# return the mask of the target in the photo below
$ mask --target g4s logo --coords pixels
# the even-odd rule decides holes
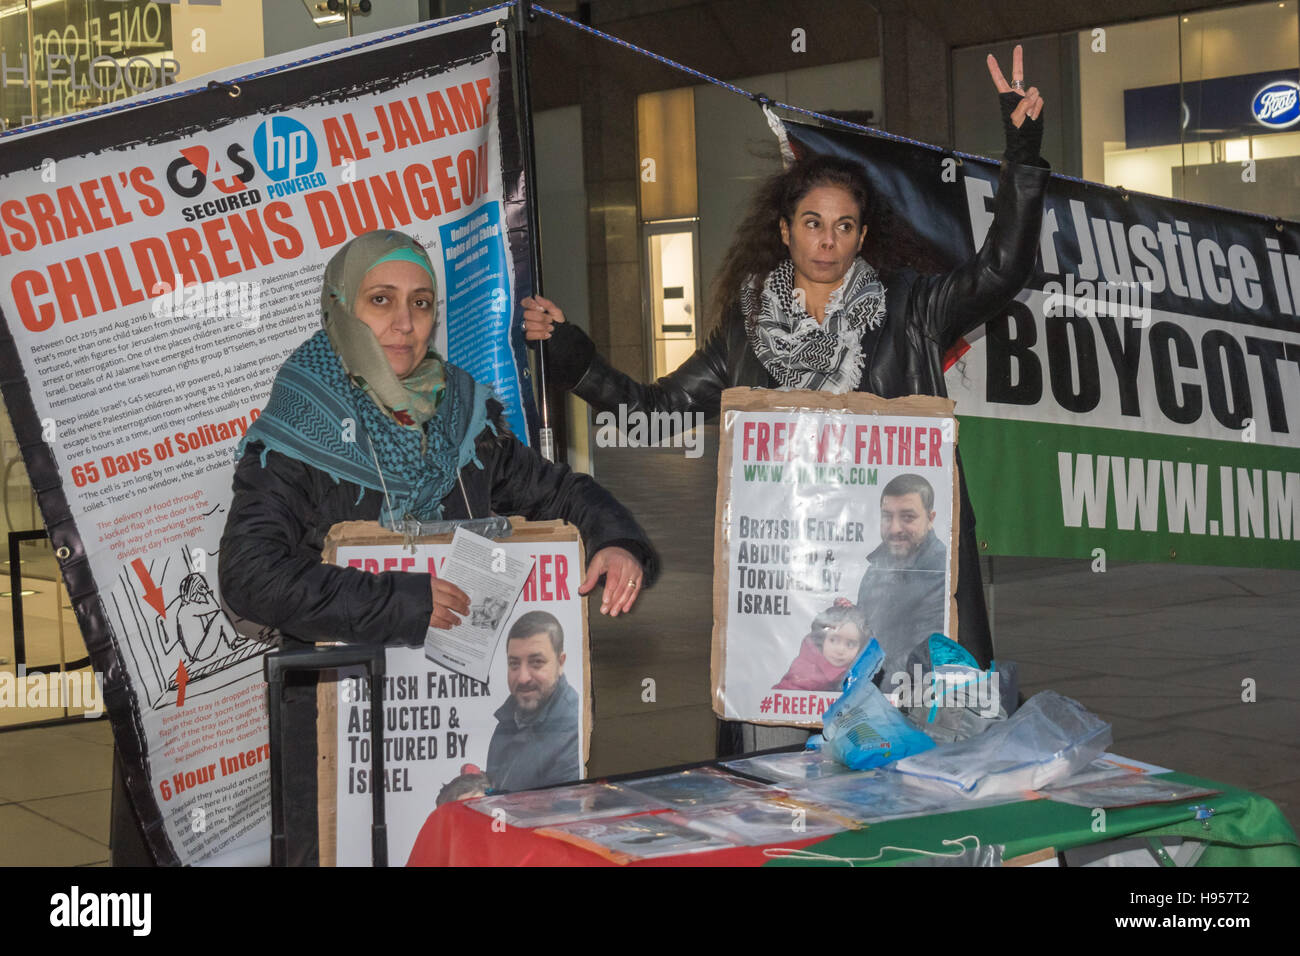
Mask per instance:
[[[227,164],[224,168],[220,161],[212,157],[208,149],[202,146],[191,146],[181,150],[181,156],[168,165],[166,175],[168,185],[174,192],[184,198],[192,198],[199,195],[210,182],[219,192],[229,195],[244,190],[254,176],[255,168],[244,156],[244,147],[235,142],[226,149]]]

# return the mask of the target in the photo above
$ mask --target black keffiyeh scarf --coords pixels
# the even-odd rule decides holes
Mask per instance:
[[[862,346],[865,331],[879,329],[885,318],[885,289],[874,268],[860,258],[855,259],[839,288],[832,293],[826,307],[824,321],[820,324],[808,312],[801,296],[793,289],[793,261],[786,259],[759,285],[756,277],[742,290],[740,300],[750,344],[762,364],[783,387],[845,393],[858,387],[865,359]]]

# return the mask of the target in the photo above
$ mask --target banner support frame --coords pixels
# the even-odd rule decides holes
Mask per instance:
[[[543,291],[542,264],[540,248],[540,218],[536,195],[537,176],[527,46],[528,21],[532,14],[530,0],[518,0],[512,13],[514,41],[511,48],[517,122],[528,193],[526,206],[529,230],[531,234],[530,251],[533,294],[540,295]],[[538,451],[549,463],[556,460],[554,432],[551,426],[546,370],[546,343],[539,340],[537,351],[537,387],[541,418],[538,436]]]

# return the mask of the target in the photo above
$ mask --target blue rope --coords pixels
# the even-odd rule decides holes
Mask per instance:
[[[374,39],[365,40],[345,48],[320,54],[224,81],[212,81],[208,86],[158,95],[144,100],[138,100],[55,118],[0,132],[0,139],[9,136],[28,133],[61,125],[157,104],[192,95],[206,93],[218,88],[228,89],[241,83],[297,68],[326,59],[347,54],[396,39],[413,35],[462,20],[513,7],[518,0],[506,0],[493,6],[424,23],[396,33],[386,33]]]
[[[538,5],[534,4],[531,8],[581,31],[586,32],[679,71],[719,87],[763,105],[767,104],[870,135],[925,148],[948,155],[960,155],[933,145],[779,101],[752,93],[738,86],[716,78],[676,61],[650,51]],[[972,160],[983,158],[971,155]]]
[[[533,9],[581,31],[586,32],[684,73],[697,78],[763,105],[769,105],[872,136],[918,147],[941,154],[994,163],[999,162],[987,157],[950,150],[929,143],[849,121],[836,117],[752,93],[738,86],[716,78],[678,62],[650,51],[538,5],[533,5]]]
[[[909,145],[947,156],[999,165],[1001,161],[990,157],[948,149],[897,134],[855,123],[833,116],[764,97],[680,63],[538,5],[534,4],[532,9],[581,31],[588,33],[686,74],[761,104],[765,104],[878,138]],[[1168,198],[1098,183],[1054,171],[1052,176],[1061,180],[1088,186],[1110,190],[1125,198],[1131,195],[1140,195],[1162,200]],[[1284,221],[1277,217],[1248,212],[1187,199],[1176,200],[1212,210],[1248,216],[1272,223]]]
[[[534,3],[530,9],[577,29],[762,105],[768,105],[871,136],[920,148],[943,155],[998,165],[1001,161],[988,157],[945,148],[759,95],[636,45]],[[222,82],[214,81],[208,87],[160,95],[149,99],[56,118],[0,133],[1,138],[154,104],[219,88],[229,88],[239,83],[274,74],[466,19],[514,7],[518,0],[506,0],[493,6],[421,24],[412,28],[355,44],[347,48],[317,55]],[[1123,197],[1141,195],[1157,199],[1167,198],[1097,183],[1054,171],[1052,176],[1068,182],[1114,191]],[[1177,201],[1216,211],[1245,215],[1270,223],[1283,222],[1279,217],[1248,212],[1183,198]]]

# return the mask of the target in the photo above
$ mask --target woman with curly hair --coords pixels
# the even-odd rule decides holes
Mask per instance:
[[[992,55],[987,64],[999,93],[1007,143],[992,223],[982,246],[973,258],[948,272],[918,272],[915,259],[909,268],[879,267],[861,256],[872,205],[866,177],[857,162],[830,156],[808,156],[761,185],[715,282],[715,322],[704,344],[676,370],[652,384],[642,384],[608,365],[582,330],[565,321],[561,308],[540,296],[524,300],[526,337],[550,340],[548,371],[556,383],[575,392],[599,411],[626,406],[629,412],[719,412],[721,392],[728,387],[811,388],[838,393],[859,390],[890,398],[914,394],[945,396],[944,355],[958,340],[996,315],[1021,290],[1034,265],[1049,167],[1040,157],[1042,100],[1036,88],[1023,89],[1022,50],[1015,47],[1012,84],[1008,84]],[[974,537],[974,515],[962,477],[957,639],[986,667],[993,651]],[[778,746],[789,736],[746,724],[744,750]]]

